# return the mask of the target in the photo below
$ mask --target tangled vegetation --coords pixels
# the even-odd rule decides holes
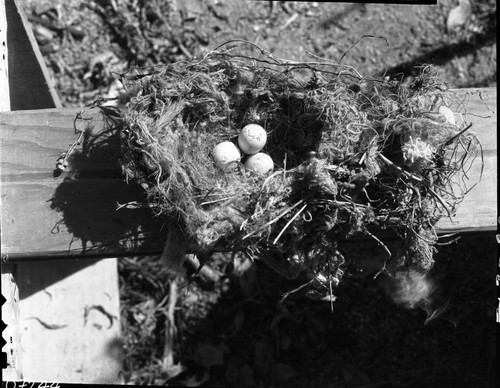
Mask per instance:
[[[393,270],[428,271],[432,266],[436,240],[435,224],[442,216],[451,217],[467,189],[455,175],[463,175],[481,152],[478,141],[447,107],[454,100],[441,84],[432,67],[423,67],[419,76],[410,82],[364,77],[351,67],[317,58],[309,62],[297,62],[280,59],[248,42],[231,41],[197,59],[168,65],[133,69],[122,76],[128,99],[122,134],[122,166],[127,179],[140,182],[147,192],[149,205],[157,216],[172,219],[179,225],[189,251],[207,259],[215,252],[242,252],[254,259],[261,259],[289,279],[304,273],[313,287],[312,293],[327,297],[349,267],[349,258],[342,253],[341,242],[360,236],[373,239],[385,249]],[[212,148],[220,142],[235,140],[241,128],[250,123],[258,124],[266,129],[268,139],[264,150],[273,158],[276,168],[272,174],[265,176],[249,171],[239,162],[222,169],[216,166],[211,156]],[[382,241],[387,232],[395,233],[403,242],[403,249],[393,253]],[[238,44],[251,46],[250,54],[237,51]],[[380,271],[390,268],[384,264]]]

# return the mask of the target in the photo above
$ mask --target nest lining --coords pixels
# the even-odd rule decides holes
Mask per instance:
[[[464,124],[449,123],[437,110],[438,106],[448,104],[453,96],[445,92],[432,66],[423,67],[420,76],[408,84],[401,81],[362,77],[354,69],[331,62],[293,62],[279,59],[262,50],[255,56],[244,55],[232,49],[220,49],[209,53],[202,59],[145,69],[136,69],[123,76],[129,95],[122,133],[122,165],[126,178],[141,182],[147,193],[149,204],[157,216],[176,220],[192,252],[205,257],[216,251],[242,251],[254,258],[261,258],[277,271],[290,278],[304,272],[310,279],[321,279],[320,288],[337,283],[348,266],[338,242],[360,235],[373,239],[387,250],[388,259],[393,255],[377,236],[379,230],[390,229],[404,241],[404,247],[394,260],[399,265],[423,271],[431,269],[437,237],[434,227],[441,217],[453,215],[467,188],[456,184],[465,180],[452,179],[455,174],[463,174],[479,153],[480,145]],[[270,176],[261,176],[245,170],[240,162],[222,170],[215,165],[210,152],[216,144],[236,138],[240,129],[251,122],[266,128],[268,140],[264,151],[273,158],[276,168]]]

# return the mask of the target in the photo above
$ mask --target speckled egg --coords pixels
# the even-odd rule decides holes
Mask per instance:
[[[264,153],[257,153],[252,155],[246,160],[245,165],[246,168],[258,174],[263,175],[267,174],[273,171],[274,165],[272,158],[268,155]]]
[[[262,150],[265,145],[267,140],[267,136],[266,132],[262,126],[255,124],[248,124],[241,130],[238,136],[238,145],[243,153],[250,155],[255,154]]]
[[[438,108],[438,112],[445,117],[446,121],[450,124],[454,125],[456,124],[456,120],[455,113],[450,109],[444,105],[442,105]]]
[[[215,163],[219,168],[224,169],[226,168],[228,164],[239,161],[241,157],[240,151],[238,149],[235,144],[230,141],[224,141],[224,142],[217,144],[212,151],[212,155]]]

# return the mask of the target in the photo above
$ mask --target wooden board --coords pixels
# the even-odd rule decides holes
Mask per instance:
[[[482,180],[461,202],[453,219],[443,218],[438,225],[441,233],[457,233],[470,232],[493,231],[497,230],[498,181],[497,160],[497,88],[477,89],[460,90],[460,105],[451,107],[454,111],[463,113],[465,121],[473,124],[471,131],[477,135],[482,145],[484,162]],[[468,173],[472,183],[481,175],[481,164],[477,162]]]
[[[10,89],[10,110],[37,109],[56,107],[61,107],[62,105],[52,82],[40,51],[26,17],[17,0],[1,0],[5,3],[6,17],[8,22],[7,39],[7,43],[9,70],[8,76],[10,85],[16,85]]]
[[[7,41],[7,24],[5,4],[3,1],[0,1],[0,111],[10,111],[10,95],[9,91],[8,68]]]
[[[5,303],[2,303],[2,322],[7,326],[2,332],[2,336],[6,343],[2,347],[2,352],[6,354],[7,365],[2,371],[2,376],[4,381],[13,381],[23,379],[22,370],[21,341],[19,319],[19,289],[15,279],[15,275],[16,265],[1,264],[1,294],[5,299]]]
[[[20,299],[19,320],[23,366],[23,379],[30,381],[46,381],[64,383],[108,384],[119,383],[123,354],[120,323],[120,313],[118,291],[118,275],[116,259],[92,260],[77,261],[71,259],[66,261],[26,263],[18,264],[19,274],[17,281]]]
[[[76,138],[74,127],[75,117],[79,110],[66,109],[7,113],[0,113],[1,192],[6,208],[2,215],[2,234],[3,254],[11,261],[75,255],[81,256],[147,254],[161,252],[166,234],[165,226],[152,217],[147,209],[117,209],[118,203],[144,200],[141,187],[123,183],[117,163],[118,141],[115,137],[99,146],[76,152],[68,172],[55,179],[53,173],[56,159]],[[444,220],[439,225],[442,232],[488,231],[496,229],[497,186],[496,153],[496,88],[463,90],[459,92],[467,101],[466,121],[473,123],[473,130],[478,136],[484,148],[484,168],[483,179],[462,204],[453,222]],[[84,111],[83,116],[90,119],[76,125],[85,125],[97,131],[103,126],[102,117],[95,111]],[[479,164],[469,173],[472,178],[478,178]]]
[[[116,158],[118,149],[117,139],[112,138],[103,145],[84,154],[79,150],[71,161],[71,170],[58,177],[53,177],[57,159],[77,138],[73,125],[76,115],[82,110],[74,109],[59,110],[29,111],[3,114],[1,118],[0,135],[2,196],[5,208],[2,217],[2,252],[10,259],[50,258],[81,253],[85,255],[129,254],[133,252],[154,252],[162,249],[164,242],[156,241],[154,237],[144,243],[142,239],[154,232],[157,237],[161,228],[146,209],[131,209],[116,210],[119,203],[142,200],[142,188],[124,183]],[[84,118],[94,117],[95,120],[79,121],[79,128],[91,130],[94,126],[102,127],[100,116],[96,111],[83,113]]]
[[[12,264],[2,264],[2,295],[8,300],[2,307],[2,319],[8,325],[2,336],[8,341],[2,351],[7,351],[9,366],[3,372],[3,379],[9,381],[17,380],[46,381],[58,383],[121,383],[119,375],[122,368],[123,349],[121,345],[120,318],[117,264],[116,259],[79,261],[75,259],[48,263],[43,261]],[[16,0],[0,0],[0,8],[6,4],[10,13],[8,19],[9,44],[5,44],[5,59],[14,71],[7,74],[7,80],[0,79],[0,97],[7,96],[6,101],[13,95],[13,104],[0,104],[0,110],[27,108],[32,109],[37,108],[60,107],[59,99],[53,88],[36,43]],[[7,205],[2,201],[2,213],[7,212]],[[0,27],[8,24],[4,19]]]

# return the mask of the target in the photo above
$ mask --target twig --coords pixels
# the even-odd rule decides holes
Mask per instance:
[[[455,139],[459,137],[464,133],[469,130],[472,126],[472,124],[469,124],[468,126],[447,140],[441,147],[442,148],[443,148],[451,144]]]
[[[387,164],[395,168],[399,171],[406,176],[411,178],[416,181],[421,182],[423,181],[423,179],[408,172],[404,170],[399,166],[397,165],[387,158],[381,153],[378,156]]]
[[[295,21],[299,15],[296,11],[280,28],[280,30],[282,30],[286,29],[289,25]]]
[[[292,210],[299,205],[305,201],[303,200],[298,201],[298,202],[286,209],[274,219],[268,222],[264,225],[258,229],[254,231],[249,233],[242,238],[242,240],[244,240],[251,236],[255,234],[276,222]]]
[[[169,289],[169,300],[167,312],[166,316],[167,320],[166,319],[165,341],[163,357],[163,366],[165,370],[169,370],[174,366],[173,341],[176,332],[175,319],[175,308],[177,301],[177,282],[175,278],[170,282]]]
[[[451,219],[453,215],[451,211],[448,207],[448,204],[431,188],[427,186],[427,188],[435,197],[441,204],[443,206],[447,213],[449,218]]]
[[[70,145],[67,151],[60,155],[56,162],[56,170],[61,172],[65,170],[68,166],[68,158],[74,151],[77,146],[81,145],[85,130],[80,130],[76,129],[76,120],[81,119],[86,120],[81,116],[83,112],[79,112],[74,121],[75,133],[80,133],[76,141]]]
[[[287,223],[284,227],[280,232],[273,242],[275,245],[284,232],[293,221],[304,211],[307,206],[307,204],[305,204]]]
[[[220,279],[220,275],[215,271],[208,266],[202,265],[196,255],[192,254],[187,254],[185,262],[189,264],[193,268],[197,270],[200,277],[207,282],[213,283],[217,283]]]

